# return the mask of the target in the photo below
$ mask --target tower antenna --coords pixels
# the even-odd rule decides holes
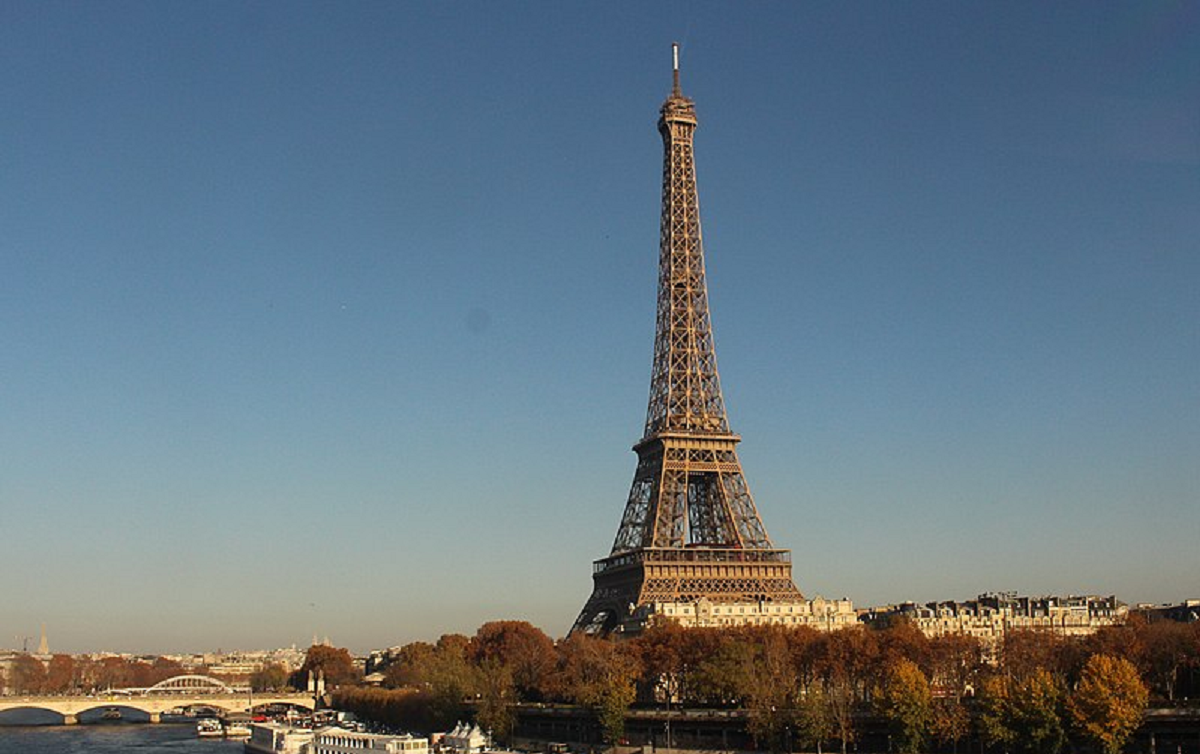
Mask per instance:
[[[672,45],[673,59],[673,87],[672,94],[677,97],[681,95],[680,81],[679,64],[679,43],[673,41]]]

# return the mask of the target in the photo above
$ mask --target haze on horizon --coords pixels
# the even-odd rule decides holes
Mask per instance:
[[[1113,594],[1131,603],[1200,597],[1200,241],[1200,4],[843,5],[834,3],[658,6],[375,4],[274,6],[16,3],[0,10],[0,137],[6,146],[0,178],[0,649],[46,628],[54,651],[171,652],[306,645],[314,634],[359,651],[475,629],[489,619],[523,619],[561,636],[590,593],[590,561],[608,554],[628,491],[646,407],[654,324],[661,148],[653,122],[670,86],[670,42],[682,42],[683,91],[697,103],[696,154],[713,322],[724,393],[747,479],[773,542],[793,551],[795,582],[807,596],[850,597],[858,605],[968,598],[982,592]]]

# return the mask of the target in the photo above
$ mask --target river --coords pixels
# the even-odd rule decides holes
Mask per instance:
[[[126,752],[141,754],[241,754],[243,747],[241,741],[227,741],[223,739],[201,739],[196,736],[194,725],[181,725],[116,724],[109,725],[41,726],[0,726],[0,754],[122,754]]]

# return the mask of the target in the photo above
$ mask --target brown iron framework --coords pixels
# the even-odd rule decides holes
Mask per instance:
[[[707,295],[692,138],[698,122],[692,100],[683,96],[679,86],[678,47],[674,46],[674,89],[661,108],[658,128],[664,143],[663,181],[656,331],[649,403],[643,439],[634,447],[639,459],[627,504],[609,557],[594,562],[594,591],[571,630],[606,634],[621,625],[637,606],[656,602],[802,600],[791,578],[790,551],[774,549],[749,492],[735,448],[741,437],[730,431],[719,382]]]

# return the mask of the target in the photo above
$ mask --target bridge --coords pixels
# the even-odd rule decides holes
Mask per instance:
[[[44,696],[0,697],[0,714],[12,710],[42,710],[60,715],[66,725],[77,724],[80,714],[113,707],[135,710],[147,714],[151,723],[160,723],[162,714],[181,707],[194,706],[207,706],[226,712],[249,712],[257,707],[274,704],[299,706],[311,709],[313,705],[313,696],[302,693],[271,693],[253,694],[249,688],[231,686],[218,679],[205,676],[188,675],[174,677],[148,688],[115,689],[88,696]]]

